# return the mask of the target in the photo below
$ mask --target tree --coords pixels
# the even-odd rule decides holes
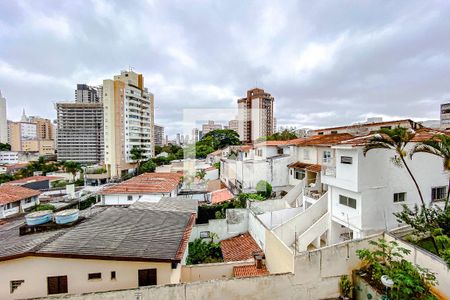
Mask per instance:
[[[131,158],[132,160],[136,161],[136,174],[139,174],[140,168],[140,164],[142,159],[144,159],[144,154],[143,156],[144,151],[143,149],[137,146],[132,146],[134,147],[130,150]]]
[[[268,198],[271,196],[272,190],[272,186],[266,181],[262,180],[257,183],[256,188],[257,194],[258,194],[266,198]]]
[[[141,165],[140,170],[140,171],[144,173],[147,172],[149,173],[154,172],[157,166],[157,164],[152,160],[148,160]]]
[[[383,128],[378,131],[377,134],[372,137],[364,148],[363,153],[365,157],[370,150],[379,149],[385,149],[394,151],[395,155],[392,159],[394,164],[400,167],[405,166],[405,167],[415,186],[418,192],[425,218],[427,223],[430,224],[430,219],[427,212],[425,202],[422,193],[415,177],[409,167],[405,159],[407,155],[406,147],[411,142],[415,135],[414,131],[410,129],[398,126],[392,129],[388,128]],[[433,238],[433,242],[437,253],[438,252],[438,248]]]
[[[294,131],[295,130],[290,130],[286,129],[280,132],[277,132],[269,136],[259,138],[257,141],[259,142],[268,141],[277,141],[281,140],[283,141],[295,139],[297,138],[297,136]]]
[[[7,143],[0,143],[0,151],[10,151],[11,149],[11,145]]]
[[[412,150],[410,155],[412,159],[414,154],[422,152],[423,153],[427,153],[443,158],[443,167],[446,172],[450,174],[450,136],[443,134],[439,134],[434,136],[430,139],[416,144]],[[446,210],[448,206],[450,189],[450,176],[449,177],[447,196],[445,203],[444,210]]]
[[[73,178],[73,182],[75,181],[75,177],[77,172],[79,171],[81,172],[82,170],[81,165],[79,162],[71,161],[65,161],[63,167],[63,169],[67,172],[72,174]]]
[[[209,132],[204,136],[202,138],[198,143],[202,144],[206,144],[210,146],[215,150],[224,148],[231,145],[239,145],[242,143],[239,139],[239,135],[236,131],[228,129],[218,129]]]
[[[196,176],[199,180],[203,180],[204,179],[206,175],[206,171],[203,169],[200,170],[196,172]]]

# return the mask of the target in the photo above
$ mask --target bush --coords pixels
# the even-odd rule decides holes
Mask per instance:
[[[384,274],[388,276],[394,281],[394,285],[389,292],[389,299],[437,299],[431,292],[431,287],[437,284],[435,274],[423,268],[414,265],[410,262],[404,259],[403,255],[410,253],[410,250],[398,246],[398,242],[392,241],[388,242],[382,238],[377,241],[369,241],[370,244],[377,248],[373,251],[366,249],[357,250],[356,253],[365,265],[360,271],[360,275],[366,279],[372,286],[382,292],[384,291],[384,287],[381,282],[381,278]]]
[[[33,211],[37,211],[50,210],[55,211],[55,209],[54,205],[50,204],[39,204],[34,207]]]
[[[256,188],[257,194],[258,194],[266,198],[266,199],[270,197],[272,193],[272,186],[266,181],[262,180],[257,183]]]
[[[226,202],[218,204],[212,205],[202,205],[198,207],[198,215],[196,223],[199,224],[203,224],[208,223],[209,220],[214,219],[223,218],[225,217],[226,209],[232,208],[236,208],[235,205],[234,201],[232,202]]]
[[[63,180],[58,180],[60,181],[53,182],[52,185],[53,188],[61,188],[65,187],[68,183],[67,181]]]
[[[147,172],[149,173],[154,172],[157,166],[157,164],[151,160],[149,160],[147,161],[141,165],[140,170],[143,173]]]
[[[187,265],[196,264],[208,263],[221,262],[223,261],[222,252],[221,253],[220,243],[214,243],[212,238],[210,242],[207,242],[201,239],[195,239],[194,241],[189,243],[187,262],[186,260]]]
[[[96,197],[94,196],[92,196],[90,197],[84,201],[80,202],[79,209],[82,210],[86,209],[90,207],[94,204],[96,203]]]

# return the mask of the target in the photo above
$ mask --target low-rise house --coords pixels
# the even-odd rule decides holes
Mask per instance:
[[[11,185],[20,186],[36,190],[41,190],[41,191],[50,189],[52,183],[63,179],[63,177],[53,176],[30,176],[32,177],[28,177],[12,181],[7,182],[6,184]]]
[[[56,294],[75,294],[136,288],[143,286],[180,283],[181,265],[185,260],[190,233],[195,220],[195,214],[188,212],[136,209],[120,207],[100,207],[94,209],[78,223],[70,227],[58,228],[49,231],[43,230],[51,225],[43,226],[40,232],[23,235],[19,235],[19,228],[22,224],[0,226],[0,299],[6,299],[45,297]]]
[[[101,203],[104,205],[130,205],[137,201],[158,202],[163,197],[174,197],[178,195],[182,175],[177,173],[144,173],[126,181],[104,188],[97,193],[101,196]]]
[[[0,218],[3,218],[25,212],[26,211],[32,209],[36,205],[40,203],[38,197],[40,192],[32,189],[19,186],[9,185],[5,184],[0,186]]]

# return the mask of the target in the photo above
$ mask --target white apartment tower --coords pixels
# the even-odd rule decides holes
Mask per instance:
[[[0,92],[0,143],[7,143],[8,141],[8,128],[7,119],[6,102],[6,98],[2,96],[1,90]]]
[[[273,134],[274,126],[274,97],[267,93],[263,89],[255,88],[247,91],[247,97],[238,100],[238,111],[239,129],[238,131],[241,141],[245,143],[251,143],[261,137],[264,137]]]
[[[103,81],[104,130],[104,143],[105,163],[108,173],[111,178],[116,178],[121,176],[125,172],[135,168],[136,163],[131,156],[131,151],[134,146],[144,150],[143,155],[145,159],[153,157],[154,153],[154,96],[144,86],[144,80],[143,75],[131,71],[122,71],[120,75],[116,75],[113,80],[107,79]]]

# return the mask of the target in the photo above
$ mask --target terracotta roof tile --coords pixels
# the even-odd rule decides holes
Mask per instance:
[[[224,189],[218,190],[211,192],[211,203],[214,204],[221,203],[227,201],[228,201],[234,198],[234,195],[226,188]]]
[[[59,180],[64,179],[64,177],[54,176],[30,176],[32,177],[28,177],[12,181],[9,181],[8,184],[25,184],[31,182],[35,182],[48,180],[50,181],[55,180]]]
[[[237,266],[233,267],[233,273],[234,277],[240,278],[241,277],[252,277],[268,275],[269,273],[266,267],[264,265],[261,269],[257,269],[255,264],[251,264],[253,265],[241,266]]]
[[[263,255],[263,251],[261,249],[248,232],[232,238],[231,238],[220,241],[224,262],[234,261],[238,261],[247,260],[253,258],[254,254]]]
[[[181,180],[182,174],[176,173],[145,173],[138,176],[132,178],[128,180],[106,188],[100,191],[99,194],[103,195],[112,194],[141,194],[164,193],[168,193],[172,191],[177,187]]]
[[[305,163],[297,161],[297,162],[292,163],[287,166],[289,168],[300,169],[304,169],[308,171],[317,173],[321,171],[321,165],[317,164],[313,164]]]
[[[6,184],[0,186],[0,204],[5,204],[14,202],[29,198],[34,196],[38,196],[40,193],[39,191],[19,186],[18,186]]]
[[[180,260],[182,260],[188,244],[192,229],[196,218],[196,213],[192,213],[184,232],[178,249],[175,256],[175,259]]]
[[[317,135],[309,137],[296,139],[288,141],[290,145],[303,146],[329,146],[337,144],[342,141],[352,139],[353,135],[346,133],[340,133],[342,134],[337,134]]]
[[[272,146],[282,146],[290,144],[289,142],[291,142],[288,140],[286,141],[266,141],[258,143],[254,145],[255,147]]]
[[[410,119],[404,119],[400,120],[386,121],[381,122],[365,123],[357,124],[342,126],[332,127],[324,128],[313,130],[314,132],[318,132],[332,130],[342,129],[358,127],[363,126],[370,126],[387,125],[391,125],[400,124],[406,122],[415,122]]]

